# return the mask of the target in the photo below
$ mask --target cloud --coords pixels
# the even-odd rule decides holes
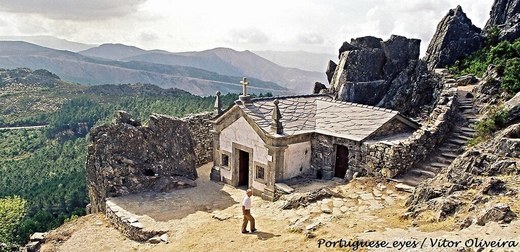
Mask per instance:
[[[245,44],[262,44],[266,43],[270,41],[269,37],[262,31],[260,29],[254,28],[246,28],[242,29],[239,29],[230,31],[230,42]]]
[[[155,41],[159,39],[158,35],[152,32],[141,32],[139,36],[139,39],[142,41],[146,42]]]
[[[79,20],[87,21],[90,20],[109,19],[115,17],[125,16],[135,12],[141,4],[142,4],[147,0],[49,0],[45,1],[37,0],[0,0],[0,11],[17,13],[36,14],[52,19]]]
[[[314,45],[323,44],[324,42],[324,38],[319,34],[315,32],[303,32],[305,33],[300,33],[297,37],[297,41],[304,44]]]

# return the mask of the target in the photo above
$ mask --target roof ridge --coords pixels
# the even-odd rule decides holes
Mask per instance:
[[[302,94],[298,95],[294,95],[282,96],[262,97],[256,98],[251,99],[251,102],[260,101],[265,101],[279,99],[298,98],[318,97],[328,97],[332,98],[330,95],[326,94]]]
[[[333,100],[331,101],[325,101],[328,102],[338,103],[340,104],[349,105],[363,108],[367,108],[373,110],[379,111],[396,114],[400,114],[400,112],[398,111],[382,107],[375,106],[358,103],[343,101],[337,100]]]

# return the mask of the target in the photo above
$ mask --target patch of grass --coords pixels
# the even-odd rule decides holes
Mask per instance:
[[[473,146],[483,141],[490,139],[493,133],[505,126],[509,114],[508,110],[503,108],[503,106],[495,107],[490,110],[485,117],[478,121],[475,126],[475,130],[477,134],[475,138],[469,141],[468,145]]]
[[[496,32],[491,31],[485,47],[461,60],[457,61],[451,66],[447,68],[456,76],[471,74],[481,77],[485,72],[490,64],[497,66],[497,70],[502,77],[501,89],[511,94],[513,94],[520,91],[520,39],[515,40],[514,42],[504,41],[499,42],[493,35]]]

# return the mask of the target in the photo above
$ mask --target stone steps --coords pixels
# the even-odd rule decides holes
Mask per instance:
[[[470,132],[472,131],[460,131],[456,132],[463,136],[471,138],[474,138],[476,136],[476,132],[474,131]]]
[[[449,139],[448,141],[451,143],[456,144],[461,146],[466,144],[467,142],[466,140],[458,139],[454,138],[456,139]]]
[[[425,169],[413,169],[408,172],[409,173],[413,175],[417,175],[415,176],[422,177],[431,178],[435,177],[436,173]]]
[[[428,161],[416,168],[410,169],[404,174],[393,180],[400,183],[404,186],[407,185],[413,188],[426,179],[435,177],[440,172],[451,164],[463,151],[465,146],[469,140],[473,139],[476,133],[472,126],[474,123],[478,122],[474,107],[473,99],[463,91],[459,91],[459,104],[458,102],[459,114],[465,120],[457,121],[452,132],[439,146],[436,151],[432,151],[432,156],[429,157]],[[445,82],[452,78],[447,74],[444,78]],[[469,126],[461,126],[469,123]]]
[[[452,152],[453,153],[460,154],[462,149],[461,147],[455,148],[442,147],[438,149],[440,150],[440,151],[444,153]]]
[[[453,159],[454,159],[459,155],[452,152],[443,152],[442,151],[441,156],[445,157],[445,158],[450,160],[453,161]]]
[[[453,139],[459,139],[463,140],[468,141],[472,139],[472,137],[465,136],[461,134],[456,133],[453,135]]]
[[[431,164],[429,165],[425,165],[421,167],[423,170],[434,173],[435,174],[439,173],[442,168],[442,167],[437,167],[431,165]],[[448,167],[446,166],[445,166],[444,167]]]
[[[436,168],[441,169],[449,166],[449,164],[445,163],[435,162],[433,162],[429,164],[429,166],[436,167]]]
[[[464,132],[474,132],[476,131],[472,128],[466,127],[459,127],[458,130],[460,130]]]

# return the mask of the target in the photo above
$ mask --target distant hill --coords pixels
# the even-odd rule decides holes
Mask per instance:
[[[321,73],[325,72],[327,64],[329,60],[337,60],[337,56],[331,54],[313,53],[302,51],[254,51],[252,52],[262,57],[279,65],[286,67],[298,68],[303,70],[320,72]]]
[[[91,85],[133,83],[150,83],[165,88],[179,88],[196,95],[212,95],[218,90],[224,93],[241,93],[241,75],[233,76],[224,75],[209,71],[191,67],[167,65],[147,62],[137,62],[133,61],[125,62],[87,57],[80,54],[68,51],[56,50],[21,41],[0,41],[0,68],[14,68],[25,67],[33,69],[46,69],[58,75],[64,80]],[[268,92],[275,94],[288,94],[288,90],[272,82],[262,81],[254,78],[250,78],[251,85],[250,90],[255,93]]]
[[[0,41],[23,41],[35,44],[42,46],[59,50],[66,50],[74,52],[82,51],[97,46],[95,45],[87,44],[70,41],[63,39],[58,38],[51,36],[0,36]]]
[[[198,68],[224,75],[239,76],[245,76],[273,82],[277,83],[291,90],[298,90],[298,92],[309,93],[311,90],[315,81],[325,82],[326,78],[324,71],[318,72],[305,71],[295,68],[284,67],[276,64],[249,51],[237,51],[227,48],[218,48],[197,52],[191,52],[173,53],[155,50],[151,51],[147,51],[134,47],[118,44],[105,44],[79,53],[83,55],[115,60],[126,61],[138,61],[180,66],[186,66]]]
[[[130,57],[147,53],[147,51],[134,46],[129,46],[121,44],[102,44],[102,45],[79,52],[82,55],[90,57],[101,58],[113,60],[119,60]]]

